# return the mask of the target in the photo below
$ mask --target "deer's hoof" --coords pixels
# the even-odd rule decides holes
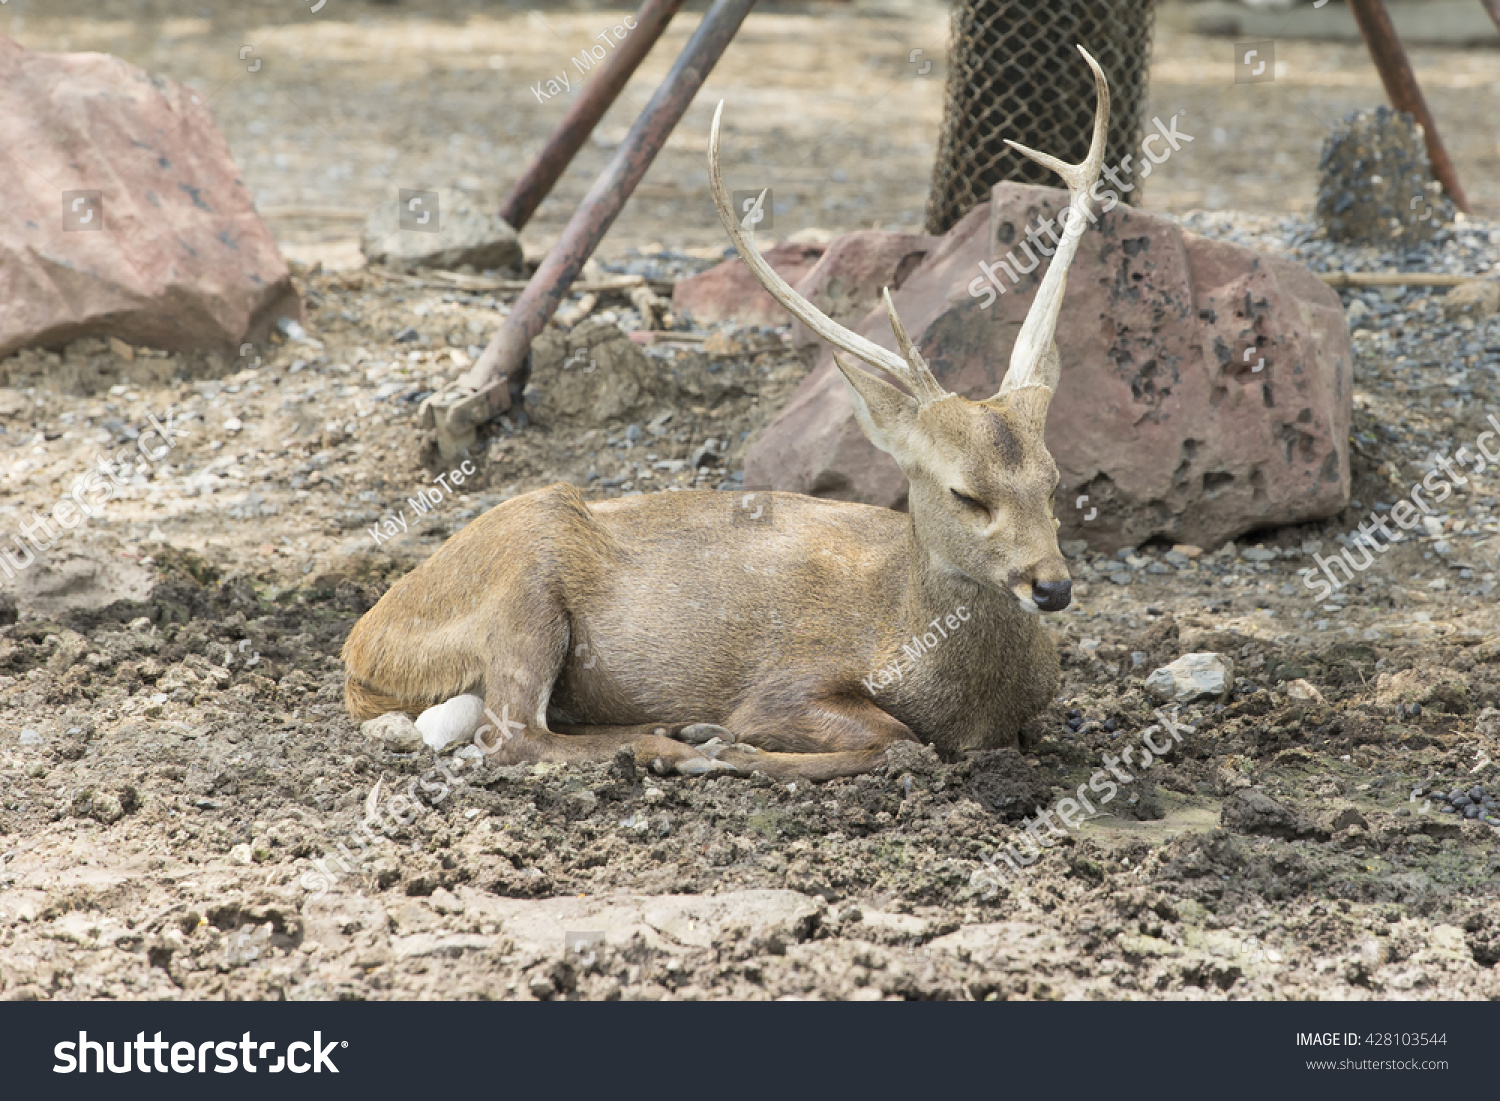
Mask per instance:
[[[735,735],[725,727],[709,723],[696,723],[685,727],[676,735],[676,739],[694,745],[701,745],[716,738],[725,743],[734,743]]]
[[[725,751],[736,750],[746,753],[760,753],[758,748],[745,744],[729,744],[716,737],[698,746],[699,751],[710,758],[719,759]]]
[[[734,765],[728,762],[709,758],[693,758],[676,763],[676,770],[679,775],[694,777],[724,774],[731,775],[737,775],[740,770]]]

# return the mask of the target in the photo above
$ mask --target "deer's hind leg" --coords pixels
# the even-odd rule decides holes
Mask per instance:
[[[608,762],[622,745],[632,745],[638,764],[690,776],[735,771],[729,764],[718,762],[684,742],[671,737],[690,723],[620,726],[548,726],[547,713],[553,689],[569,657],[570,631],[562,609],[549,607],[545,591],[536,590],[525,594],[531,607],[549,610],[517,623],[510,617],[496,617],[482,648],[486,655],[483,696],[485,705],[483,723],[472,735],[474,743],[485,751],[491,763],[503,765],[549,761],[573,763]]]
[[[621,746],[630,745],[639,764],[656,766],[657,771],[693,775],[735,771],[728,763],[720,764],[691,745],[669,736],[688,725],[574,726],[561,724],[555,731],[547,726],[547,702],[568,650],[565,630],[558,645],[548,638],[534,638],[521,645],[518,654],[530,651],[531,660],[508,660],[512,655],[498,650],[485,676],[485,720],[473,737],[474,743],[484,750],[492,763],[503,765],[549,761],[576,763],[609,761]],[[536,660],[535,654],[551,652],[551,660]]]
[[[674,773],[685,777],[738,772],[737,768],[727,762],[718,761],[689,742],[678,737],[679,732],[694,724],[678,723],[674,724],[608,725],[559,725],[553,735],[557,742],[548,747],[544,759],[577,762],[607,760],[623,745],[633,749],[637,764],[664,775]]]
[[[725,726],[733,733],[733,742],[715,746],[711,741],[702,748],[715,759],[734,766],[742,775],[758,770],[780,781],[820,781],[865,773],[884,763],[887,748],[898,741],[917,741],[911,729],[885,712],[867,698],[849,695],[830,695],[796,703],[790,700],[763,699],[749,701],[731,714]]]
[[[503,765],[549,761],[576,763],[609,761],[622,745],[631,745],[641,766],[655,765],[658,771],[692,775],[735,771],[728,763],[722,764],[670,735],[690,724],[614,726],[559,726],[555,731],[547,725],[547,710],[552,691],[568,660],[570,636],[565,615],[559,610],[519,623],[499,622],[484,645],[487,659],[484,681],[485,719],[473,738],[493,763]],[[545,593],[536,592],[532,607],[545,607]]]

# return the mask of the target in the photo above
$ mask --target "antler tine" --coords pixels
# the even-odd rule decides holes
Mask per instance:
[[[897,354],[838,324],[821,312],[781,278],[763,257],[754,242],[753,231],[741,224],[724,184],[719,163],[720,124],[724,105],[721,101],[715,111],[709,143],[709,174],[714,201],[722,222],[740,256],[761,284],[779,303],[817,335],[834,346],[890,374],[909,388],[919,403],[926,404],[947,395],[911,342],[896,313],[887,289],[885,301],[902,355]]]
[[[1094,72],[1098,101],[1090,151],[1084,162],[1075,166],[1007,139],[1008,145],[1061,176],[1069,188],[1073,213],[1016,340],[1007,372],[1000,388],[1000,395],[1027,386],[1056,387],[1059,365],[1054,340],[1066,283],[1066,274],[1076,253],[1084,224],[1074,227],[1074,222],[1087,218],[1091,192],[1099,180],[1104,160],[1110,109],[1108,84],[1104,72],[1095,59],[1081,45],[1077,48]]]
[[[936,381],[924,359],[911,340],[896,310],[889,287],[885,287],[882,291],[883,300],[898,347],[913,371],[926,380],[930,380],[930,385],[942,393],[941,387]]]

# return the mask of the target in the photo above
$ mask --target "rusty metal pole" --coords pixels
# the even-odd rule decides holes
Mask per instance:
[[[421,424],[435,429],[440,452],[447,458],[472,445],[477,427],[511,407],[511,388],[523,386],[531,343],[544,328],[584,264],[612,224],[751,9],[756,0],[716,0],[611,161],[593,185],[553,248],[549,251],[477,363],[456,382],[453,389],[429,398],[422,409]]]
[[[1399,111],[1410,113],[1423,128],[1426,146],[1435,174],[1457,209],[1466,213],[1470,211],[1469,204],[1414,74],[1382,0],[1349,0],[1350,6],[1393,106]]]
[[[1500,0],[1480,0],[1490,16],[1495,23],[1498,29],[1500,29]]]
[[[645,0],[635,17],[636,25],[620,44],[616,46],[602,69],[581,92],[560,123],[502,203],[499,215],[518,232],[524,226],[550,191],[682,5],[683,0]]]

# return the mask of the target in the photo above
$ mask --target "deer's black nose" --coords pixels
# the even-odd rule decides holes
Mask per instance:
[[[1033,583],[1032,592],[1033,600],[1040,610],[1050,612],[1060,611],[1068,607],[1071,602],[1072,583],[1069,579],[1059,581],[1041,581]]]

